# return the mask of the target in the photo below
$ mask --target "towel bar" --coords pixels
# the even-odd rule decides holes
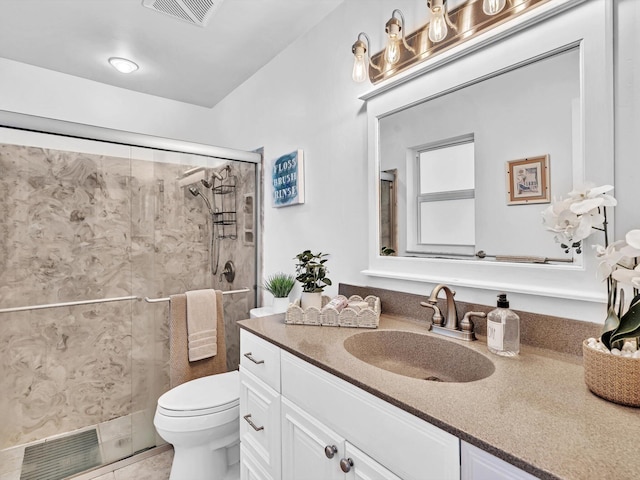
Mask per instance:
[[[84,300],[58,303],[46,304],[4,308],[0,309],[0,313],[7,313],[41,309],[63,307],[113,302],[129,300],[140,300],[140,297],[136,296],[124,296],[122,297],[116,297],[100,299]],[[251,292],[249,288],[244,288],[236,290],[222,291],[223,295]],[[169,297],[153,299],[144,296],[144,300],[149,303],[165,302],[170,300]]]
[[[40,309],[61,307],[92,304],[99,303],[103,303],[138,299],[138,296],[124,296],[122,297],[117,297],[101,299],[84,300],[67,302],[48,304],[35,305],[20,307],[13,307],[0,309],[0,313],[6,313]]]
[[[145,301],[149,303],[154,303],[165,302],[170,301],[170,297],[166,297],[153,299],[148,297],[144,297]],[[250,292],[251,290],[248,288],[243,288],[237,290],[223,291],[222,294],[225,295]]]

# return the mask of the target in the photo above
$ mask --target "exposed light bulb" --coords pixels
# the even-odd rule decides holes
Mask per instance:
[[[353,48],[354,58],[354,62],[352,74],[352,78],[354,82],[360,83],[364,81],[368,78],[368,67],[367,63],[366,49],[363,42],[356,42]]]
[[[398,39],[389,39],[389,42],[386,48],[385,53],[385,59],[388,65],[392,65],[396,64],[400,58],[400,47]]]
[[[400,33],[401,29],[400,24],[395,21],[391,21],[387,23],[386,29],[388,36],[388,42],[387,46],[385,50],[385,60],[387,64],[392,65],[396,64],[399,61],[401,52],[400,51]]]
[[[483,12],[487,15],[495,15],[501,11],[502,11],[506,4],[506,0],[483,0]]]
[[[124,58],[118,57],[112,57],[107,60],[115,69],[121,73],[127,74],[135,71],[139,68],[137,64],[130,60]]]
[[[444,6],[440,5],[438,6],[434,6],[431,11],[432,14],[429,26],[429,31],[428,35],[430,40],[434,43],[440,42],[446,38],[448,31],[448,29],[445,17],[445,11]]]

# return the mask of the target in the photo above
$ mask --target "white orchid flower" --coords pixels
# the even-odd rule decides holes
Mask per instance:
[[[613,206],[617,206],[617,200],[612,196],[605,193],[613,190],[614,187],[610,185],[602,185],[604,186],[588,188],[584,186],[582,190],[574,190],[569,193],[570,198],[574,200],[570,207],[571,211],[579,215],[586,214],[595,210],[596,212],[599,207]]]
[[[623,259],[624,255],[621,250],[621,248],[627,245],[624,241],[617,241],[607,247],[599,245],[595,245],[596,255],[600,262],[598,265],[596,274],[598,279],[602,281],[606,280],[614,271],[619,262]]]
[[[640,266],[636,266],[634,269],[630,269],[620,268],[612,272],[612,278],[620,283],[631,285],[634,288],[640,288]]]
[[[631,230],[626,234],[625,239],[628,245],[640,251],[640,229],[633,229],[635,230]]]
[[[588,186],[572,190],[567,199],[556,201],[542,212],[543,224],[551,231],[557,234],[555,238],[558,243],[569,245],[580,242],[590,236],[594,229],[603,225],[605,219],[599,207],[615,206],[617,202],[615,198],[606,193],[614,189],[612,185],[604,185],[599,187]],[[640,243],[640,234],[638,239]]]
[[[549,230],[554,231],[559,231],[560,227],[559,217],[563,212],[567,211],[571,203],[571,199],[561,200],[563,199],[558,200],[554,199],[554,202],[541,213],[542,217],[543,223]]]

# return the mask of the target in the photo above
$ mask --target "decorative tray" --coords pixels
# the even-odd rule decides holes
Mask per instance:
[[[364,298],[354,295],[348,298],[339,295],[334,299],[340,299],[347,303],[346,307],[339,310],[330,305],[330,299],[326,296],[322,296],[322,310],[315,307],[310,307],[306,309],[301,308],[299,299],[289,305],[285,315],[285,323],[290,324],[369,328],[377,328],[381,311],[380,298],[370,295]],[[367,304],[366,308],[363,303]],[[356,305],[360,302],[360,306]]]

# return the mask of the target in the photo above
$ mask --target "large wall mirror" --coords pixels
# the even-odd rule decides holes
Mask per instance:
[[[540,226],[540,213],[552,195],[561,195],[571,190],[574,172],[581,178],[580,131],[580,58],[578,46],[501,73],[383,117],[379,121],[381,182],[387,182],[388,172],[396,171],[396,198],[388,201],[397,205],[396,215],[387,215],[387,202],[381,203],[380,230],[385,235],[378,246],[397,245],[396,254],[402,256],[447,256],[451,258],[470,258],[484,251],[483,261],[514,258],[538,262],[542,259],[567,262],[578,261],[563,253]],[[387,232],[395,232],[397,239],[389,238]],[[511,186],[516,194],[512,199]],[[395,220],[396,225],[385,224]]]
[[[582,302],[588,299],[594,312],[604,300],[601,286],[595,279],[595,261],[592,255],[566,254],[542,226],[541,213],[553,198],[564,196],[574,187],[590,181],[600,184],[613,182],[612,87],[610,1],[570,2],[559,0],[549,2],[543,11],[524,19],[512,32],[502,28],[498,40],[458,50],[451,58],[438,61],[393,89],[379,89],[365,95],[369,120],[370,176],[370,263],[366,275],[423,282],[442,282],[471,288],[509,291]]]

